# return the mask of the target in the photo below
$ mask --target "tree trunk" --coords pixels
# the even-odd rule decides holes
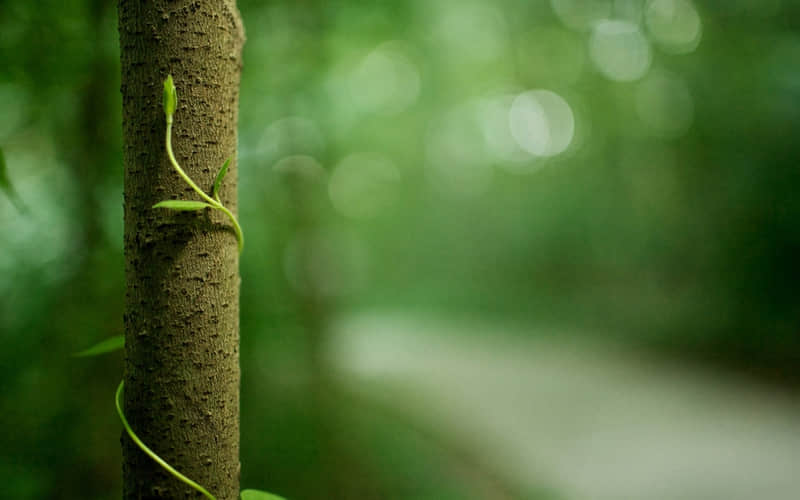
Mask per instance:
[[[236,500],[239,492],[239,285],[237,241],[229,221],[219,211],[177,212],[151,207],[164,199],[199,199],[169,164],[165,148],[165,118],[162,106],[162,81],[171,73],[179,96],[172,137],[176,158],[188,175],[209,192],[216,174],[228,156],[232,164],[219,192],[223,203],[236,213],[236,131],[243,28],[234,0],[155,1],[118,0],[122,72],[125,215],[126,302],[125,323],[126,348],[124,410],[132,428],[149,447],[179,471],[206,488],[220,500]],[[201,498],[200,494],[164,471],[123,434],[124,499]]]

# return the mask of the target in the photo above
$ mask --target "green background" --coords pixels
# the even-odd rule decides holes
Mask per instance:
[[[475,486],[474,482],[503,483],[452,440],[424,437],[400,410],[384,414],[340,388],[325,355],[341,319],[367,314],[523,325],[518,336],[544,331],[565,344],[579,337],[635,349],[643,359],[676,359],[739,376],[740,372],[794,392],[800,349],[800,265],[798,130],[800,120],[800,5],[790,1],[499,0],[378,2],[267,2],[239,1],[246,29],[239,126],[239,214],[248,242],[242,258],[242,484],[298,498],[503,498]],[[121,332],[123,297],[121,125],[116,11],[107,1],[0,2],[0,144],[24,211],[0,196],[0,497],[108,499],[120,497],[120,429],[111,398],[122,371],[122,353],[77,360],[70,354]],[[542,145],[542,135],[526,135],[524,125],[551,135],[550,147],[563,138],[568,146],[549,157],[529,153]],[[557,488],[543,486],[525,497],[563,498]],[[568,109],[550,106],[538,89],[554,93]]]

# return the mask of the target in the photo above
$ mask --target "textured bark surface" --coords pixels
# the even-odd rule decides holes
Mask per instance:
[[[126,347],[124,409],[131,426],[146,444],[175,468],[204,487],[221,500],[238,499],[239,483],[239,283],[237,242],[229,221],[217,211],[179,212],[151,208],[156,202],[167,199],[199,199],[169,165],[165,149],[165,119],[162,106],[162,81],[172,73],[179,96],[172,137],[176,159],[201,188],[210,191],[215,175],[227,157],[233,158],[221,191],[222,202],[236,213],[236,132],[241,53],[245,35],[234,0],[157,1],[123,0],[118,1],[122,72],[124,162],[125,172],[125,247],[127,287],[125,321]],[[171,477],[123,434],[124,499],[201,498],[200,494]]]

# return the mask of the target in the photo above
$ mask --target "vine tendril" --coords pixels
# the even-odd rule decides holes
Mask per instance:
[[[204,495],[211,500],[217,499],[203,487],[194,481],[185,476],[179,472],[160,457],[142,442],[140,438],[134,433],[125,416],[121,404],[121,397],[123,390],[124,380],[120,382],[116,392],[115,401],[118,414],[125,430],[130,437],[139,448],[157,463],[176,478]]]

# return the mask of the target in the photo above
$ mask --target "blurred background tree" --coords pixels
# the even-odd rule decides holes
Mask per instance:
[[[365,391],[344,388],[330,354],[341,347],[339,333],[359,317],[377,317],[375,329],[392,326],[391,318],[442,318],[441,329],[471,335],[463,324],[516,325],[511,334],[566,344],[588,341],[634,349],[638,360],[668,359],[713,370],[744,372],[793,392],[798,375],[800,306],[796,298],[800,170],[795,136],[800,114],[800,5],[786,0],[598,0],[353,2],[261,2],[239,1],[247,32],[240,115],[240,218],[249,238],[242,262],[242,485],[272,490],[292,498],[571,498],[548,476],[530,472],[543,488],[532,490],[453,434],[411,415],[413,394],[391,409]],[[121,330],[123,286],[119,74],[115,10],[103,1],[0,3],[0,137],[11,179],[31,213],[19,214],[10,201],[0,197],[1,381],[0,410],[5,426],[0,445],[0,483],[9,498],[119,498],[119,428],[110,401],[122,365],[119,354],[86,363],[68,355]]]

